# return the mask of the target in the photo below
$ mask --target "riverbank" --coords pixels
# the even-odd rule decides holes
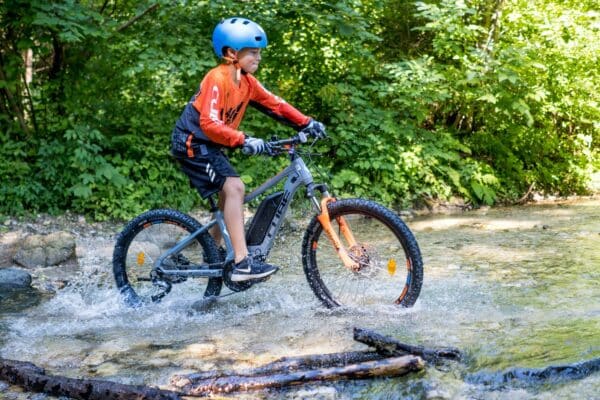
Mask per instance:
[[[126,222],[122,221],[113,221],[97,222],[89,221],[83,216],[67,212],[62,215],[54,216],[43,214],[35,216],[5,219],[0,225],[0,267],[7,273],[17,274],[24,273],[30,274],[33,288],[47,294],[52,294],[69,284],[73,276],[77,274],[80,265],[96,262],[105,265],[110,265],[113,251],[114,241]],[[15,262],[15,255],[24,239],[33,235],[50,235],[59,232],[73,236],[75,243],[75,257],[61,265],[49,267],[27,268]],[[406,210],[399,212],[404,220],[409,222],[444,215],[466,215],[470,212],[481,213],[495,208],[499,210],[508,206],[489,207],[485,206],[474,209],[460,200],[452,202],[429,202],[425,208]],[[594,194],[587,196],[576,196],[564,197],[532,195],[531,200],[524,204],[525,208],[546,205],[565,205],[600,199],[600,173],[594,175]],[[310,210],[291,210],[284,224],[284,229],[291,231],[301,230],[308,224]],[[210,215],[206,210],[200,208],[189,213],[203,224],[210,219]],[[247,221],[252,218],[252,211],[246,208],[245,217]],[[19,276],[13,280],[27,281],[26,277]],[[419,224],[414,224],[413,229],[419,230]],[[106,275],[106,269],[101,274]]]

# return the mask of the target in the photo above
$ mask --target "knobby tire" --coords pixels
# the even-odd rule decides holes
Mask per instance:
[[[343,199],[328,203],[328,210],[332,225],[336,226],[336,217],[344,216],[354,235],[358,244],[353,256],[362,260],[358,271],[352,271],[345,267],[335,251],[316,216],[311,221],[305,233],[302,246],[302,256],[304,272],[312,290],[319,300],[328,308],[341,306],[360,307],[366,305],[395,304],[409,308],[414,305],[419,295],[423,279],[423,265],[420,250],[414,235],[398,215],[378,203],[363,199]],[[339,237],[343,239],[341,232],[336,228]]]
[[[166,209],[158,209],[145,212],[129,222],[117,237],[113,255],[113,273],[117,287],[123,296],[127,304],[134,307],[149,302],[149,295],[139,292],[144,288],[149,291],[152,285],[149,272],[156,257],[161,254],[183,237],[202,228],[201,224],[190,216],[176,210]],[[174,262],[172,268],[177,269],[182,260],[197,262],[216,263],[221,261],[217,247],[213,239],[207,232],[198,236],[194,242],[180,253],[179,259]],[[219,295],[222,287],[222,278],[209,278],[204,291],[204,297]],[[186,279],[170,279],[170,284],[179,283]],[[137,273],[136,268],[141,271]]]

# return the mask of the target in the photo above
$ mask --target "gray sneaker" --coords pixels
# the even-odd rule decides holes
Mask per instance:
[[[278,270],[278,267],[259,261],[258,261],[248,256],[234,266],[230,280],[236,282],[244,281],[263,278],[272,274]]]

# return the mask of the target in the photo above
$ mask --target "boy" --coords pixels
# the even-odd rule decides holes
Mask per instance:
[[[226,226],[231,238],[235,256],[231,281],[243,281],[262,278],[276,272],[278,268],[250,257],[246,246],[243,215],[244,184],[222,151],[224,147],[231,148],[244,147],[247,153],[255,155],[269,151],[262,139],[253,137],[237,129],[249,104],[270,116],[297,129],[301,129],[314,137],[326,137],[324,125],[305,115],[265,89],[252,74],[256,71],[261,60],[261,49],[267,47],[267,38],[263,29],[257,24],[245,18],[236,17],[223,20],[215,28],[212,36],[213,48],[219,58],[223,58],[225,62],[208,72],[202,81],[199,90],[186,105],[172,133],[172,153],[180,161],[183,172],[190,178],[191,185],[205,198],[219,192],[219,207],[223,212]]]

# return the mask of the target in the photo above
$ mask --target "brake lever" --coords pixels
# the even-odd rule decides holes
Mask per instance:
[[[280,154],[282,150],[282,147],[278,145],[270,145],[269,148],[269,155],[274,156]]]
[[[308,139],[305,132],[303,131],[298,131],[298,135],[297,135],[300,142],[301,143],[305,143],[309,140]]]

